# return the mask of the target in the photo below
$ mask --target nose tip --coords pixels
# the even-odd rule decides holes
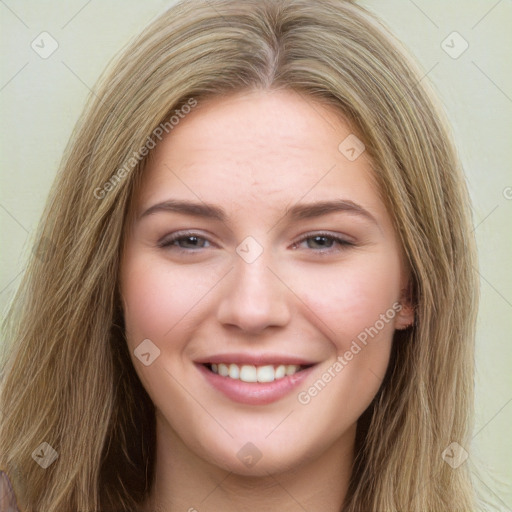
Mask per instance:
[[[287,289],[282,282],[269,267],[266,259],[261,256],[249,263],[241,257],[235,261],[235,269],[231,272],[227,283],[222,291],[222,295],[217,310],[217,317],[220,323],[227,325],[234,325],[247,332],[258,332],[270,326],[284,326],[290,320],[290,309],[287,299]]]

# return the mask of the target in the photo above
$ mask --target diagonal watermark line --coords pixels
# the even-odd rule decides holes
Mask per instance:
[[[292,413],[293,413],[295,409],[292,409],[278,424],[264,437],[267,438],[284,422]]]
[[[186,389],[171,373],[168,369],[162,366],[158,365],[157,367],[163,369],[190,397],[210,416],[229,436],[233,439],[235,438],[222,424],[214,415],[209,412],[207,408]]]
[[[204,299],[204,297],[210,293],[226,276],[228,274],[232,271],[234,267],[230,267],[232,268],[226,272],[206,293],[197,300],[181,318],[164,334],[164,337],[168,335],[171,330],[175,328],[181,321],[186,315],[188,315],[197,304]]]
[[[491,212],[474,227],[472,231],[474,232],[493,212],[500,206],[498,205],[496,205]]]
[[[61,61],[66,68],[86,87],[97,99],[98,97],[92,88],[84,81],[81,78],[73,69],[63,61]]]
[[[509,302],[507,298],[492,285],[480,272],[479,270],[473,267],[474,269],[483,280],[500,296],[508,305],[512,307],[512,303]]]
[[[90,92],[101,104],[105,106],[106,102],[105,98],[100,97],[74,70],[68,65],[63,61],[61,61],[64,66],[87,88]],[[108,116],[108,120],[111,117],[115,117],[118,123],[121,122],[120,117],[112,112],[113,107],[108,109],[110,110]],[[93,154],[95,153],[96,147],[95,145],[93,149]]]
[[[486,18],[488,14],[496,8],[502,1],[503,0],[498,0],[498,2],[485,13],[475,24],[471,29],[473,29],[482,21]]]
[[[74,70],[68,65],[63,61],[61,61],[64,66],[87,88],[90,92],[102,105],[106,105],[106,103],[105,99],[100,97]],[[110,112],[108,116],[110,118],[111,116],[116,118],[118,122],[122,122],[118,115],[113,113],[114,112]],[[93,152],[93,153],[96,148],[95,146]]]
[[[206,2],[216,13],[225,23],[229,25],[231,23],[216,9],[211,0],[206,0]]]
[[[0,92],[19,74],[23,71],[23,70],[29,63],[30,62],[26,62],[8,81],[0,88]]]
[[[1,205],[0,203],[0,208],[1,208],[18,224],[28,235],[29,231],[10,213],[3,205]]]
[[[10,507],[10,503],[15,496],[14,491],[11,485],[11,483],[6,471],[5,471],[0,468],[0,483],[3,483],[0,487],[0,504],[6,503],[9,505],[9,509],[4,509],[8,512],[16,510]],[[9,502],[6,501],[9,497]],[[4,476],[1,476],[3,472]]]
[[[18,19],[28,30],[30,28],[19,15],[14,12],[3,0],[0,0],[0,4],[1,3]]]
[[[496,492],[495,492],[481,479],[479,475],[475,472],[475,476],[478,478],[482,485],[486,487],[489,492],[497,498],[500,503],[504,506],[503,512],[512,512],[512,508],[507,505]]]
[[[368,368],[368,369],[370,372],[371,373],[376,377],[378,381],[382,383],[382,382],[384,379],[385,378],[381,377],[374,372],[371,368]]]
[[[413,0],[408,0],[429,20],[436,28],[440,29],[439,28],[439,27],[425,12],[425,11],[420,8]]]
[[[439,63],[439,61],[438,61],[426,72],[418,79],[416,81],[399,99],[398,101],[400,102],[407,96],[412,93],[413,90],[420,84],[422,80],[426,77],[436,68]],[[378,119],[369,127],[369,131],[373,130],[373,128],[379,124],[380,120]]]
[[[306,508],[286,489],[276,478],[275,476],[267,472],[267,475],[271,477],[290,497],[300,508],[306,512],[308,512]]]
[[[231,474],[234,474],[230,471],[206,496],[202,499],[200,503],[202,503],[208,499],[222,484]]]
[[[299,90],[295,91],[300,95],[303,100],[307,103],[320,118],[330,126],[333,131],[337,130],[336,129],[333,125],[316,107],[315,102],[311,100],[311,97],[309,97],[303,93]]]
[[[512,101],[512,100],[496,83],[477,65],[475,61],[472,61],[473,65],[493,84],[511,103]]]
[[[1,291],[0,289],[0,296],[17,278],[27,269],[23,269],[10,281],[9,282]]]
[[[510,398],[492,417],[491,419],[486,422],[484,426],[483,426],[478,430],[476,434],[473,435],[472,439],[473,439],[478,435],[496,418],[501,412],[512,400],[512,398]]]
[[[88,0],[70,19],[60,28],[63,29],[82,11],[92,0]]]
[[[413,91],[423,80],[425,78],[436,68],[439,63],[439,61],[438,61],[414,83],[414,84],[405,94],[401,96],[400,101]]]

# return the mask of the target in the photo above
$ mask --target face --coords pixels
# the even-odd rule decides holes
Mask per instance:
[[[372,179],[370,163],[365,152],[358,156],[351,128],[335,112],[290,91],[259,91],[208,100],[189,113],[154,149],[135,199],[123,253],[120,280],[129,349],[135,369],[157,410],[158,443],[165,439],[207,462],[239,474],[260,474],[300,465],[331,449],[352,445],[357,421],[377,392],[387,368],[394,330],[405,327],[412,320],[409,308],[398,305],[407,280],[399,245],[389,216]]]

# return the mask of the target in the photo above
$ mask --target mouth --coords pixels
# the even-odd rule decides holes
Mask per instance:
[[[266,405],[292,395],[292,391],[302,384],[314,370],[317,364],[297,358],[285,356],[281,357],[272,356],[266,357],[259,357],[218,355],[205,360],[195,362],[196,367],[203,376],[208,387],[220,393],[231,401],[249,405]]]
[[[232,379],[248,383],[267,383],[279,380],[292,376],[313,366],[313,364],[302,365],[292,364],[276,364],[260,365],[246,364],[224,363],[204,363],[203,366],[208,370],[215,374]]]

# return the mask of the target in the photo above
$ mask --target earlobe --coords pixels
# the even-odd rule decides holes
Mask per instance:
[[[414,324],[415,316],[414,308],[412,305],[400,303],[402,307],[395,319],[395,329],[402,330],[406,329],[410,327]]]
[[[415,316],[415,309],[412,291],[410,284],[408,287],[403,289],[401,295],[400,304],[401,308],[397,315],[395,319],[395,329],[402,330],[406,329],[410,327],[414,324]]]

